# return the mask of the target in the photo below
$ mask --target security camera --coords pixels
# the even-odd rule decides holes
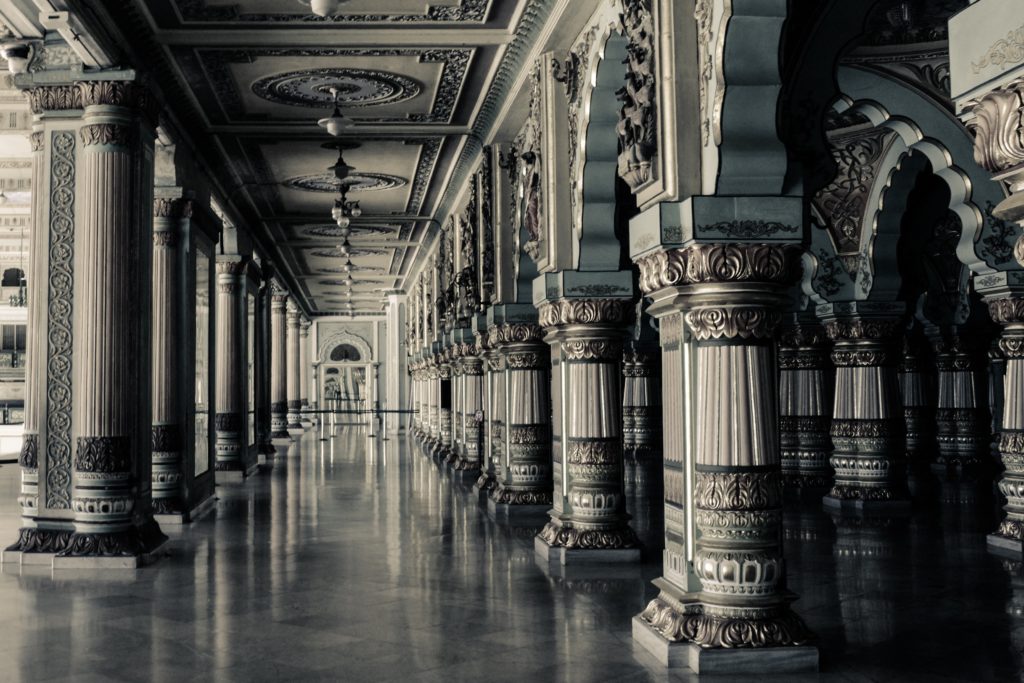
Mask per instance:
[[[7,62],[9,72],[13,75],[25,73],[28,69],[32,51],[30,44],[25,42],[10,42],[0,45],[0,54]]]

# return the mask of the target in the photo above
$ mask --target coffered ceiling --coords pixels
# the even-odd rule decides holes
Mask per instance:
[[[339,184],[329,169],[339,156],[317,120],[330,115],[334,87],[343,113],[354,122],[340,138],[360,145],[343,155],[355,170],[348,180],[348,199],[360,202],[363,216],[354,220],[351,245],[354,285],[351,299],[357,314],[379,314],[386,290],[403,287],[476,119],[526,8],[533,0],[350,0],[339,3],[337,14],[324,18],[313,15],[307,0],[104,0],[95,3],[67,0],[61,4],[92,18],[149,71],[168,102],[167,120],[200,150],[236,215],[307,311],[314,315],[341,313],[347,301],[339,232],[330,215]]]

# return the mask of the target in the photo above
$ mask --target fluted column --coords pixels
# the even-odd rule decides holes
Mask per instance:
[[[925,366],[921,345],[916,335],[908,334],[903,341],[903,350],[898,369],[900,391],[906,434],[906,449],[909,469],[917,471],[928,468],[935,450],[935,414],[934,403],[931,398],[935,392],[930,386],[929,377],[924,374]]]
[[[608,561],[639,561],[640,554],[636,536],[628,522],[623,484],[622,421],[622,369],[623,337],[632,316],[632,300],[625,298],[615,299],[560,299],[540,305],[539,317],[560,375],[554,399],[559,401],[563,432],[559,443],[554,444],[553,456],[561,474],[561,486],[550,515],[551,519],[537,536],[535,547],[542,556],[563,563],[593,559]]]
[[[450,467],[454,469],[461,457],[464,444],[463,428],[464,424],[463,401],[462,391],[463,387],[462,352],[461,342],[455,342],[446,351],[447,364],[450,374],[449,391],[450,395],[448,417],[450,424],[447,447],[442,454],[444,462]]]
[[[427,366],[425,370],[426,377],[424,385],[424,397],[426,405],[427,421],[427,435],[424,443],[428,450],[432,451],[439,444],[440,438],[439,412],[440,378],[440,370],[437,355],[430,355],[427,360]]]
[[[496,361],[500,356],[490,346],[486,330],[476,334],[476,343],[480,352],[481,368],[483,372],[483,395],[481,403],[485,421],[480,427],[483,432],[481,442],[481,472],[475,486],[482,496],[489,495],[497,483],[496,474],[496,464],[500,447],[500,437],[504,414],[504,372]]]
[[[826,314],[826,330],[834,345],[831,357],[837,369],[834,408],[831,432],[834,450],[831,462],[835,472],[834,486],[824,500],[826,505],[863,511],[869,510],[904,509],[910,505],[906,478],[905,427],[897,374],[899,330],[902,320],[892,312],[898,305],[888,305],[888,313],[874,313],[859,309],[837,316]]]
[[[300,391],[300,312],[294,301],[289,300],[287,310],[286,348],[287,352],[286,363],[287,428],[290,432],[302,430],[299,411],[301,406]]]
[[[666,437],[666,548],[664,576],[655,582],[662,591],[634,621],[634,638],[654,651],[668,643],[693,643],[689,653],[691,665],[720,651],[720,662],[755,660],[757,648],[789,648],[806,643],[811,636],[803,622],[789,608],[794,596],[787,591],[781,540],[781,473],[777,424],[778,385],[771,337],[781,318],[780,310],[786,290],[798,277],[801,248],[792,244],[693,243],[688,247],[655,253],[640,260],[641,287],[653,300],[648,312],[660,319],[665,371],[665,427],[678,433]],[[812,646],[771,655],[786,670],[817,667],[817,654]],[[692,546],[692,567],[686,560]]]
[[[656,348],[652,350],[645,347],[632,345],[623,352],[623,451],[627,496],[636,495],[646,499],[657,493],[658,506],[661,504],[662,466],[662,422],[661,407],[660,362]]]
[[[998,489],[1007,501],[1003,508],[1006,514],[996,531],[988,536],[989,546],[1016,554],[1024,554],[1024,297],[1013,296],[989,301],[988,308],[993,321],[1003,326],[999,345],[1005,360],[1004,391],[1004,402],[999,447],[1004,471],[998,483]]]
[[[823,328],[815,321],[797,318],[787,320],[779,336],[778,358],[780,371],[780,427],[781,460],[783,480],[786,485],[802,489],[827,488],[832,482],[832,471],[829,461],[831,446],[829,431],[832,417],[831,364],[828,353],[828,341]]]
[[[432,455],[444,461],[454,456],[453,445],[453,415],[452,410],[453,396],[452,383],[453,385],[452,360],[450,349],[445,349],[440,355],[437,371],[437,439]]]
[[[534,516],[545,513],[552,502],[552,477],[549,388],[549,351],[543,340],[541,327],[534,323],[502,323],[489,327],[489,344],[503,359],[506,403],[502,460],[498,484],[494,489],[488,502],[488,509],[499,518],[506,519],[519,515]]]
[[[286,310],[288,298],[287,293],[274,293],[272,297],[271,320],[271,413],[272,427],[271,436],[275,441],[275,445],[285,445],[291,441],[288,431],[287,408],[287,349]]]
[[[299,386],[300,408],[300,422],[305,429],[313,426],[313,422],[307,412],[310,408],[309,395],[309,383],[311,368],[309,357],[310,351],[309,346],[310,342],[309,331],[312,323],[304,317],[300,319],[299,338]]]
[[[461,345],[460,358],[462,385],[461,397],[462,409],[462,443],[457,460],[453,467],[455,471],[475,477],[481,470],[481,435],[482,425],[477,416],[478,411],[482,411],[483,367],[475,344],[467,342]]]
[[[157,198],[154,203],[153,260],[153,286],[152,295],[153,317],[153,370],[152,461],[153,511],[157,514],[181,514],[187,512],[183,497],[185,483],[184,426],[180,379],[186,348],[182,341],[181,322],[184,318],[181,295],[183,270],[181,264],[182,222],[192,215],[192,201],[184,198],[173,199]]]
[[[151,291],[154,106],[150,95],[135,83],[116,81],[80,82],[85,124],[78,135],[81,146],[75,222],[72,375],[72,420],[75,450],[73,499],[74,533],[54,562],[54,566],[133,566],[167,540],[152,517],[151,492]]]
[[[990,461],[997,465],[999,459],[999,436],[1002,430],[1002,420],[1004,401],[1005,358],[999,346],[999,340],[995,339],[990,344],[988,352],[988,394],[989,410],[991,418],[990,429]]]
[[[255,377],[256,381],[256,408],[258,452],[262,461],[275,453],[272,438],[271,358],[272,354],[271,311],[273,291],[271,278],[273,273],[273,268],[267,261],[261,262],[262,280],[257,299],[256,348]]]
[[[248,447],[246,440],[247,399],[245,381],[247,377],[245,339],[245,281],[246,259],[237,256],[222,258],[216,262],[217,280],[216,334],[215,347],[216,359],[215,444],[217,480],[241,479],[246,473],[242,450]]]
[[[954,329],[948,334],[940,334],[937,329],[932,337],[938,375],[938,405],[936,411],[936,426],[938,437],[938,454],[935,465],[942,471],[969,469],[976,470],[988,461],[989,431],[988,394],[985,382],[987,351],[987,339],[974,331]]]

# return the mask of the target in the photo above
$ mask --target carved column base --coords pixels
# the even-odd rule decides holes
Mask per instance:
[[[22,527],[19,531],[18,540],[6,548],[4,552],[33,553],[42,553],[51,554],[63,551],[67,546],[73,531],[69,529],[57,529]]]
[[[58,553],[54,561],[54,567],[60,567],[60,558],[137,558],[155,553],[168,539],[155,521],[151,520],[142,525],[134,526],[121,532],[107,533],[75,532],[69,537],[66,547]],[[76,566],[66,562],[66,566]]]
[[[184,479],[183,468],[183,458],[181,450],[181,429],[179,425],[166,424],[152,426],[152,506],[154,514],[179,514],[186,511],[182,495],[182,488]]]
[[[299,431],[305,429],[301,423],[301,417],[300,413],[301,405],[300,401],[294,400],[289,400],[287,403],[287,414],[286,412],[287,429]]]
[[[243,416],[239,413],[217,413],[215,417],[215,471],[227,473],[232,472],[245,473],[245,468],[242,457],[244,447],[242,430],[243,422]]]
[[[558,547],[581,550],[608,550],[633,549],[638,547],[638,540],[632,528],[626,525],[615,528],[587,528],[552,518],[538,534],[537,538],[552,547]]]
[[[872,508],[882,510],[910,507],[910,502],[906,479],[906,463],[903,457],[903,420],[835,419],[832,426],[832,435],[835,451],[830,461],[835,471],[835,484],[823,501],[827,507],[862,511]]]
[[[288,433],[287,406],[286,402],[274,402],[271,407],[271,439],[290,439],[290,434]]]
[[[487,471],[482,471],[473,487],[483,494],[488,495],[494,489],[497,484],[497,481],[491,473]]]
[[[692,642],[696,635],[698,619],[701,615],[701,610],[698,603],[683,604],[662,592],[659,596],[650,601],[638,618],[650,626],[663,638],[671,642]]]

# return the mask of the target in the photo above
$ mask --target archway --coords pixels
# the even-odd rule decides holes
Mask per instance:
[[[376,374],[377,363],[374,359],[370,345],[361,337],[346,330],[327,336],[319,346],[317,360],[313,363],[317,381],[317,390],[318,409],[326,411],[324,423],[329,426],[352,425],[367,425],[372,417],[371,411],[375,409],[378,400]]]

